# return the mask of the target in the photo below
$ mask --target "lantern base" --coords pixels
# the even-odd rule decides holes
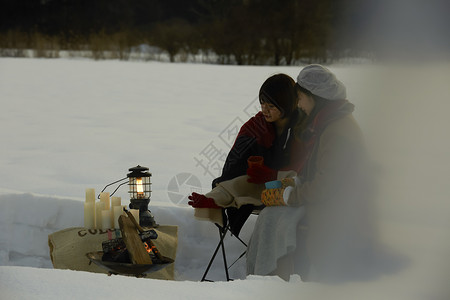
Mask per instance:
[[[150,199],[146,198],[142,199],[131,199],[129,205],[130,209],[139,209],[139,225],[143,227],[157,227],[159,226],[155,221],[153,216],[148,208],[148,205],[150,201]]]
[[[155,228],[159,226],[159,224],[156,224],[156,220],[155,222],[154,217],[149,210],[146,211],[140,211],[139,214],[139,224],[143,227],[153,227]]]

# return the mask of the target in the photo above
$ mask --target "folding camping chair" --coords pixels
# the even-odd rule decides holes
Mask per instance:
[[[226,214],[226,209],[222,210],[223,221],[223,226],[216,223],[214,224],[218,227],[219,235],[219,241],[212,256],[202,277],[201,281],[207,281],[212,282],[212,280],[206,279],[206,277],[221,247],[225,274],[227,281],[232,281],[229,275],[229,269],[246,254],[248,245],[239,237],[240,228],[241,229],[250,214],[258,215],[265,206],[264,205],[256,207],[252,205],[245,205],[233,212],[235,214],[234,219]],[[228,266],[226,254],[226,248],[224,242],[224,240],[228,232],[238,240],[245,246],[245,250],[240,256],[236,258],[232,264]],[[304,238],[305,232],[309,229],[305,219],[297,225],[298,234],[302,235],[300,248],[302,253],[302,258],[297,270],[301,272],[302,279],[306,279],[308,275],[310,266],[309,260],[306,255],[306,251]]]
[[[215,223],[216,227],[218,227],[219,235],[219,241],[213,254],[202,277],[201,281],[211,281],[213,280],[205,279],[217,255],[220,248],[222,249],[222,256],[224,264],[224,269],[227,281],[234,280],[229,277],[229,269],[239,260],[243,257],[246,253],[247,244],[239,237],[239,233],[242,227],[247,219],[251,214],[258,215],[260,211],[264,208],[264,205],[258,207],[251,205],[243,205],[240,209],[232,208],[228,208],[222,209],[223,226]],[[228,267],[227,261],[224,240],[228,232],[233,236],[239,241],[240,241],[245,248],[244,252]]]

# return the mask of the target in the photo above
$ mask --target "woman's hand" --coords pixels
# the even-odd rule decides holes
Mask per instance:
[[[278,171],[270,168],[264,165],[253,165],[247,169],[247,175],[250,177],[246,180],[251,183],[261,184],[266,182],[276,180]]]
[[[205,195],[199,194],[194,192],[194,193],[187,198],[191,200],[187,203],[194,208],[221,208],[221,207],[215,204],[214,199],[206,197]]]

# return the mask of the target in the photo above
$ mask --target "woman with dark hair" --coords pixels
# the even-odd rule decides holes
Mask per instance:
[[[276,189],[267,189],[262,192],[261,201],[267,206],[259,216],[247,252],[247,271],[250,274],[264,275],[275,274],[287,280],[292,273],[299,273],[304,280],[335,281],[354,276],[360,276],[365,261],[370,257],[372,249],[373,228],[371,213],[371,190],[365,146],[360,128],[352,115],[355,106],[346,100],[346,87],[328,69],[320,65],[309,65],[303,69],[298,76],[296,85],[299,108],[308,116],[296,127],[296,135],[302,144],[298,154],[300,162],[295,184]],[[303,232],[299,231],[300,224],[308,229]]]
[[[265,165],[273,170],[278,170],[286,167],[292,164],[291,159],[291,145],[294,141],[293,134],[294,129],[299,119],[299,114],[304,115],[297,109],[297,100],[295,88],[295,81],[289,76],[285,74],[277,74],[268,78],[262,85],[259,91],[259,100],[261,107],[261,111],[245,123],[241,128],[234,144],[229,153],[223,168],[222,175],[212,182],[213,189],[219,183],[246,174],[248,168],[247,159],[251,156],[263,156]]]
[[[193,193],[189,198],[189,204],[196,209],[196,217],[209,220],[221,224],[222,215],[216,210],[204,210],[208,209],[226,208],[230,220],[231,230],[236,235],[255,206],[262,206],[260,196],[265,182],[292,175],[298,164],[297,156],[292,154],[298,152],[299,143],[294,138],[294,127],[304,115],[297,107],[297,97],[295,89],[295,81],[289,76],[285,74],[277,74],[268,78],[262,85],[259,92],[259,101],[261,105],[261,111],[251,118],[241,127],[234,144],[227,157],[221,176],[212,182],[213,190],[204,195]],[[248,159],[252,156],[262,156],[264,165],[248,166]]]

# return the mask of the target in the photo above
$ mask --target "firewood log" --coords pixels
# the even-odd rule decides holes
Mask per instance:
[[[119,217],[119,224],[122,235],[123,238],[130,256],[130,258],[133,264],[152,264],[151,258],[140,238],[137,232],[137,229],[131,220],[131,219],[123,215]]]
[[[148,238],[147,243],[149,246],[153,251],[153,252],[160,261],[164,260],[163,259],[163,257],[152,241],[149,239]],[[133,215],[132,215],[130,211],[124,209],[128,216],[135,226],[141,233],[145,231],[144,230],[139,224],[137,219],[136,221]]]

